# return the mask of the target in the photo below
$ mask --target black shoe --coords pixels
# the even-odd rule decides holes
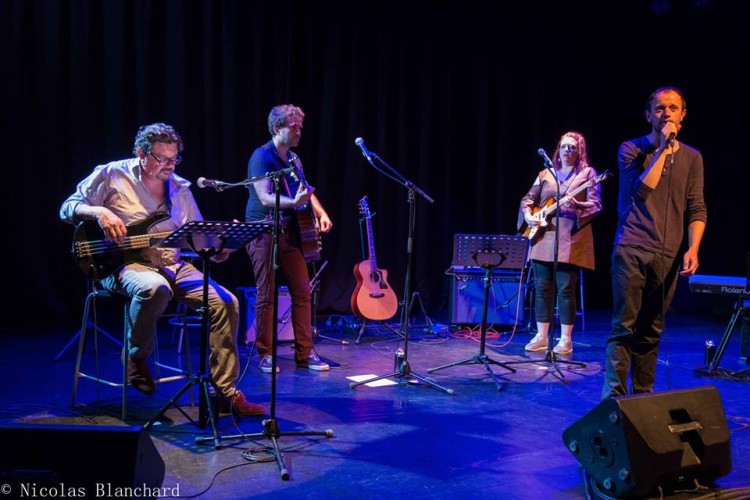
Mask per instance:
[[[155,391],[155,385],[150,373],[148,366],[145,360],[133,360],[129,358],[127,360],[127,378],[128,382],[133,388],[146,395],[152,395]]]

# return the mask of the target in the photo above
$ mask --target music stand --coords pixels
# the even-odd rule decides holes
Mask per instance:
[[[277,438],[284,436],[319,436],[332,437],[334,432],[330,429],[322,431],[281,432],[275,417],[276,397],[276,375],[278,339],[278,281],[279,261],[278,256],[279,250],[281,177],[285,174],[291,173],[296,167],[288,167],[283,169],[268,172],[263,175],[232,184],[222,183],[223,186],[246,186],[265,179],[269,179],[273,181],[275,196],[274,212],[272,228],[272,260],[274,280],[273,295],[272,349],[271,392],[270,417],[262,422],[263,426],[263,432],[244,434],[237,434],[223,437],[223,439],[243,439],[252,440],[258,438],[271,440],[271,445],[265,447],[265,451],[273,454],[282,480],[289,480],[289,473],[284,464]],[[209,438],[199,437],[195,439],[196,444],[203,444]]]
[[[207,365],[209,326],[208,293],[210,268],[210,259],[225,249],[238,249],[250,239],[272,227],[269,222],[231,222],[189,221],[171,234],[161,242],[160,247],[190,248],[201,258],[203,276],[202,305],[198,311],[201,317],[200,372],[192,375],[183,388],[161,408],[157,414],[142,427],[149,429],[170,407],[174,406],[193,423],[197,424],[176,403],[184,393],[196,384],[200,384],[199,401],[199,415],[197,426],[203,430],[209,421],[212,428],[214,447],[220,450],[221,444],[216,425],[214,412],[210,401],[209,384],[213,386],[217,394],[221,393],[207,371]]]
[[[464,265],[468,262],[466,253],[471,252],[471,258],[476,266],[481,267],[485,272],[484,276],[483,305],[479,353],[471,357],[434,368],[428,369],[428,373],[455,366],[466,364],[482,364],[496,383],[499,391],[503,389],[494,371],[490,367],[491,363],[502,367],[516,374],[516,370],[503,363],[489,357],[485,354],[487,327],[487,318],[492,271],[497,268],[519,269],[523,267],[528,251],[529,243],[528,239],[521,236],[487,235],[455,235],[454,240],[454,265]]]

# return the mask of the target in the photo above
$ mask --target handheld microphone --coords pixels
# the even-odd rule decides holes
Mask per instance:
[[[550,158],[548,156],[546,152],[543,148],[539,148],[537,152],[539,156],[543,159],[546,168],[550,169],[554,171],[554,165]]]
[[[671,132],[667,140],[667,145],[671,148],[673,148],[676,135],[676,133],[675,132]]]
[[[369,161],[371,162],[374,155],[368,150],[364,143],[364,141],[361,137],[357,137],[354,142],[356,146],[358,146],[362,151],[363,156]]]
[[[199,177],[196,182],[197,186],[201,188],[213,188],[218,190],[222,189],[224,184],[222,181],[211,179],[207,179],[204,177]]]

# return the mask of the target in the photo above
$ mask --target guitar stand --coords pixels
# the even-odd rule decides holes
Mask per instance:
[[[418,301],[426,322],[430,331],[434,332],[434,324],[430,317],[428,316],[419,292],[415,291],[412,295],[408,308],[407,317],[411,316],[411,312],[415,299]],[[403,327],[400,323],[398,330],[384,321],[376,321],[375,323],[388,329],[402,339],[404,339],[404,335],[401,331]],[[362,336],[367,326],[367,320],[363,319],[355,343],[360,344]],[[402,302],[400,306],[404,306]]]
[[[496,264],[490,263],[486,263],[480,266],[486,271],[484,276],[483,307],[481,327],[480,346],[479,353],[469,358],[434,368],[428,369],[428,374],[442,369],[465,364],[482,364],[497,386],[499,391],[504,389],[494,372],[490,367],[491,364],[500,366],[508,370],[512,373],[516,373],[516,370],[508,366],[487,356],[485,353],[487,326],[488,304],[492,270],[502,263],[505,259],[504,254],[497,254],[501,257]]]

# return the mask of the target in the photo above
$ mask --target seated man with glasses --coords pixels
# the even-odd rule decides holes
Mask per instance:
[[[190,183],[173,172],[181,161],[182,139],[172,126],[160,122],[139,127],[133,148],[134,158],[120,160],[97,166],[92,173],[79,183],[76,190],[60,207],[60,217],[65,222],[73,224],[86,220],[97,221],[101,234],[92,239],[105,239],[120,245],[126,244],[126,237],[155,232],[169,233],[190,221],[203,219],[189,187]],[[196,310],[203,305],[203,274],[188,262],[181,260],[179,249],[160,247],[148,247],[128,254],[123,265],[106,276],[100,276],[100,283],[108,291],[130,297],[127,326],[128,344],[125,349],[128,383],[137,390],[148,395],[153,394],[155,388],[146,360],[152,351],[157,321],[173,298]],[[243,415],[263,415],[264,407],[249,402],[235,386],[239,373],[239,358],[236,343],[239,320],[239,306],[237,298],[225,288],[210,279],[208,294],[210,329],[209,369],[213,381],[234,410]],[[223,252],[212,259],[224,260],[229,252]]]

